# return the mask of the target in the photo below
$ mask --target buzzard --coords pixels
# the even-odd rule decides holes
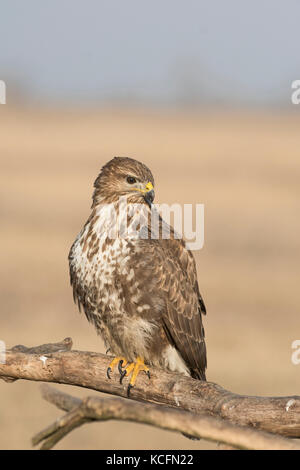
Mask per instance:
[[[207,312],[199,290],[195,263],[192,253],[187,249],[183,240],[176,237],[174,229],[168,225],[170,235],[167,239],[160,234],[166,224],[159,215],[159,229],[155,236],[151,236],[151,223],[148,217],[154,207],[154,180],[151,172],[143,163],[127,157],[115,157],[104,166],[94,184],[93,202],[90,216],[71,247],[69,255],[70,278],[75,301],[103,339],[106,346],[114,357],[107,371],[108,378],[117,365],[122,381],[124,376],[129,376],[128,395],[140,371],[145,371],[150,378],[149,365],[178,372],[197,379],[206,380],[205,373],[207,363],[202,315]],[[142,208],[145,217],[139,223],[138,230],[128,230],[125,237],[114,229],[120,217],[120,198],[126,199],[127,208],[135,209],[127,212],[126,220],[129,225],[134,221],[137,206]]]

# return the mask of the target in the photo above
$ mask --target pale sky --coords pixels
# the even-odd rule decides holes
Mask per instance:
[[[0,6],[0,79],[7,80],[7,91],[9,96],[10,82],[18,85],[30,97],[40,101],[66,100],[77,102],[123,99],[166,103],[179,100],[241,101],[265,105],[278,102],[289,103],[291,92],[291,82],[300,78],[300,0],[150,0],[47,0],[9,0]]]

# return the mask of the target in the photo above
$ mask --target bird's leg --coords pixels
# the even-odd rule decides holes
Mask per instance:
[[[150,371],[148,367],[144,364],[144,359],[140,357],[137,357],[136,361],[128,364],[124,369],[125,370],[120,370],[123,365],[124,368],[124,364],[119,363],[119,369],[121,377],[120,378],[120,383],[122,383],[124,377],[127,376],[131,375],[130,381],[128,386],[127,393],[128,397],[130,395],[130,391],[134,386],[136,382],[139,372],[144,371],[147,375],[150,380]]]
[[[118,368],[121,375],[122,372],[121,367],[126,365],[128,361],[123,357],[118,357],[120,356],[116,357],[112,360],[107,369],[107,376],[110,380],[111,378],[110,373],[111,373],[117,364],[118,364]]]

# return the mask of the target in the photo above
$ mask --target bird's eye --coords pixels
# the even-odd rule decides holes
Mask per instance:
[[[133,184],[136,183],[137,180],[135,180],[137,179],[131,176],[129,176],[127,177],[127,181],[129,184]]]

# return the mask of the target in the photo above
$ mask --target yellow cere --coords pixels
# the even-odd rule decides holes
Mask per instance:
[[[138,191],[144,193],[146,193],[152,190],[153,188],[153,186],[151,182],[148,182],[145,187],[145,189],[136,188],[132,188],[133,190]]]
[[[145,188],[147,192],[152,190],[153,188],[153,186],[151,182],[148,182]]]

